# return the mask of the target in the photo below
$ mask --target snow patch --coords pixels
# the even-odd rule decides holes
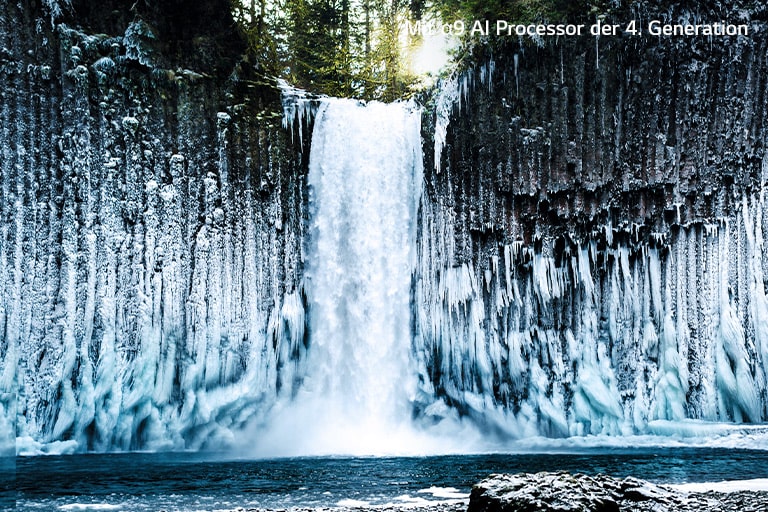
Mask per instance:
[[[437,498],[462,499],[469,499],[469,493],[463,493],[459,492],[457,488],[451,487],[436,487],[431,487],[419,490],[418,493],[430,494]]]
[[[368,507],[370,504],[370,502],[362,500],[348,499],[342,499],[337,502],[337,505],[341,507]]]

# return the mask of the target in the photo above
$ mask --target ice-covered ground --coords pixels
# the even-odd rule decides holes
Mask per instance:
[[[768,451],[768,425],[749,425],[726,423],[713,423],[691,420],[677,422],[669,421],[656,421],[648,425],[648,433],[622,436],[599,435],[576,436],[561,438],[553,438],[537,436],[512,441],[506,444],[506,448],[501,450],[519,451],[548,452],[556,450],[573,450],[603,448],[663,448],[686,447],[730,448]]]
[[[293,452],[282,447],[274,451],[260,450],[258,455],[265,457],[306,455],[311,456],[344,455],[359,456],[423,456],[491,453],[546,453],[588,451],[597,449],[670,448],[682,447],[697,448],[725,448],[768,451],[768,425],[744,425],[690,421],[677,422],[657,422],[650,426],[653,431],[646,434],[620,436],[608,435],[593,435],[558,438],[535,436],[501,442],[483,439],[480,433],[469,424],[458,427],[449,428],[443,432],[416,431],[412,429],[388,432],[391,440],[401,439],[404,444],[396,446],[376,445],[378,432],[373,432],[354,443],[344,443],[338,440],[337,444],[313,446],[299,443]],[[41,443],[29,437],[17,439],[17,454],[21,456],[70,454],[77,452],[77,444],[71,441],[63,442]],[[267,441],[277,440],[288,434],[285,430],[281,433],[266,431]],[[462,432],[460,441],[451,436],[458,431]]]

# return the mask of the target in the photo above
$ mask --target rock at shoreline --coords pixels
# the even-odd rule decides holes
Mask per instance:
[[[497,474],[491,475],[473,487],[467,512],[596,512],[651,511],[655,512],[678,511],[765,511],[768,493],[761,492],[717,493],[713,492],[699,493],[686,493],[670,489],[634,478],[619,479],[604,475],[592,476],[562,472],[550,473],[543,472],[534,474]]]
[[[614,512],[619,510],[618,502],[621,495],[621,483],[611,478],[595,477],[579,474],[572,475],[567,473],[536,473],[538,474],[493,475],[474,486],[471,494],[468,512],[557,511],[567,512],[574,511]]]

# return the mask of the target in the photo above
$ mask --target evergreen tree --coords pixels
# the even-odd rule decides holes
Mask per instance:
[[[402,54],[403,25],[407,19],[419,19],[427,11],[440,14],[445,22],[503,19],[521,22],[560,21],[603,8],[607,0],[457,0],[307,0],[232,0],[234,17],[240,22],[248,42],[251,57],[265,73],[287,78],[290,82],[314,92],[338,96],[393,100],[408,95],[416,77],[408,76]]]

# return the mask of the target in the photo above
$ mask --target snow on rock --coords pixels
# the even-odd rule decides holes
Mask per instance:
[[[473,487],[467,512],[502,512],[525,511],[558,512],[617,512],[621,510],[644,511],[677,511],[762,510],[767,493],[736,492],[763,490],[759,485],[740,485],[735,481],[732,486],[720,486],[703,483],[677,486],[662,486],[634,478],[619,479],[604,475],[569,474],[564,472],[548,473],[543,472],[534,474],[503,474],[491,475]]]
[[[751,479],[749,480],[737,480],[710,482],[703,482],[667,485],[666,487],[686,492],[706,492],[733,493],[747,491],[751,491],[768,492],[768,479]]]
[[[507,475],[493,475],[473,486],[467,512],[493,512],[500,511],[533,510],[545,512],[580,512],[585,511],[606,512],[619,511],[621,502],[625,495],[625,489],[631,489],[644,499],[652,493],[661,496],[668,493],[656,489],[639,492],[635,490],[641,482],[632,480],[623,482],[609,477],[600,476],[594,477],[580,474],[546,473]]]
[[[61,24],[54,29],[12,26],[3,16],[0,20],[0,47],[11,44],[11,54],[30,66],[0,67],[3,93],[0,112],[7,121],[0,130],[0,406],[0,432],[16,432],[19,453],[194,448],[231,444],[246,424],[264,414],[281,392],[290,392],[297,349],[303,343],[304,309],[301,287],[304,196],[301,164],[296,161],[287,135],[273,116],[258,120],[238,107],[225,79],[155,68],[156,35],[144,21],[131,22],[123,36],[89,35]],[[39,72],[36,59],[57,63],[49,77]],[[274,108],[281,108],[275,91]]]
[[[728,47],[710,47],[699,41],[635,41],[631,50],[620,40],[600,41],[600,66],[596,67],[594,49],[572,40],[535,49],[513,44],[446,82],[436,103],[434,154],[426,154],[425,185],[421,208],[414,299],[416,367],[421,379],[415,405],[432,423],[442,417],[426,411],[457,411],[500,439],[548,436],[651,434],[659,423],[693,419],[705,422],[761,423],[768,420],[768,325],[765,186],[768,132],[752,121],[766,116],[765,83],[756,81],[757,74],[768,72],[764,58],[766,34],[763,30]],[[657,111],[646,107],[675,96],[675,105]],[[716,84],[723,92],[715,98],[705,92]],[[626,61],[627,52],[639,57]]]

